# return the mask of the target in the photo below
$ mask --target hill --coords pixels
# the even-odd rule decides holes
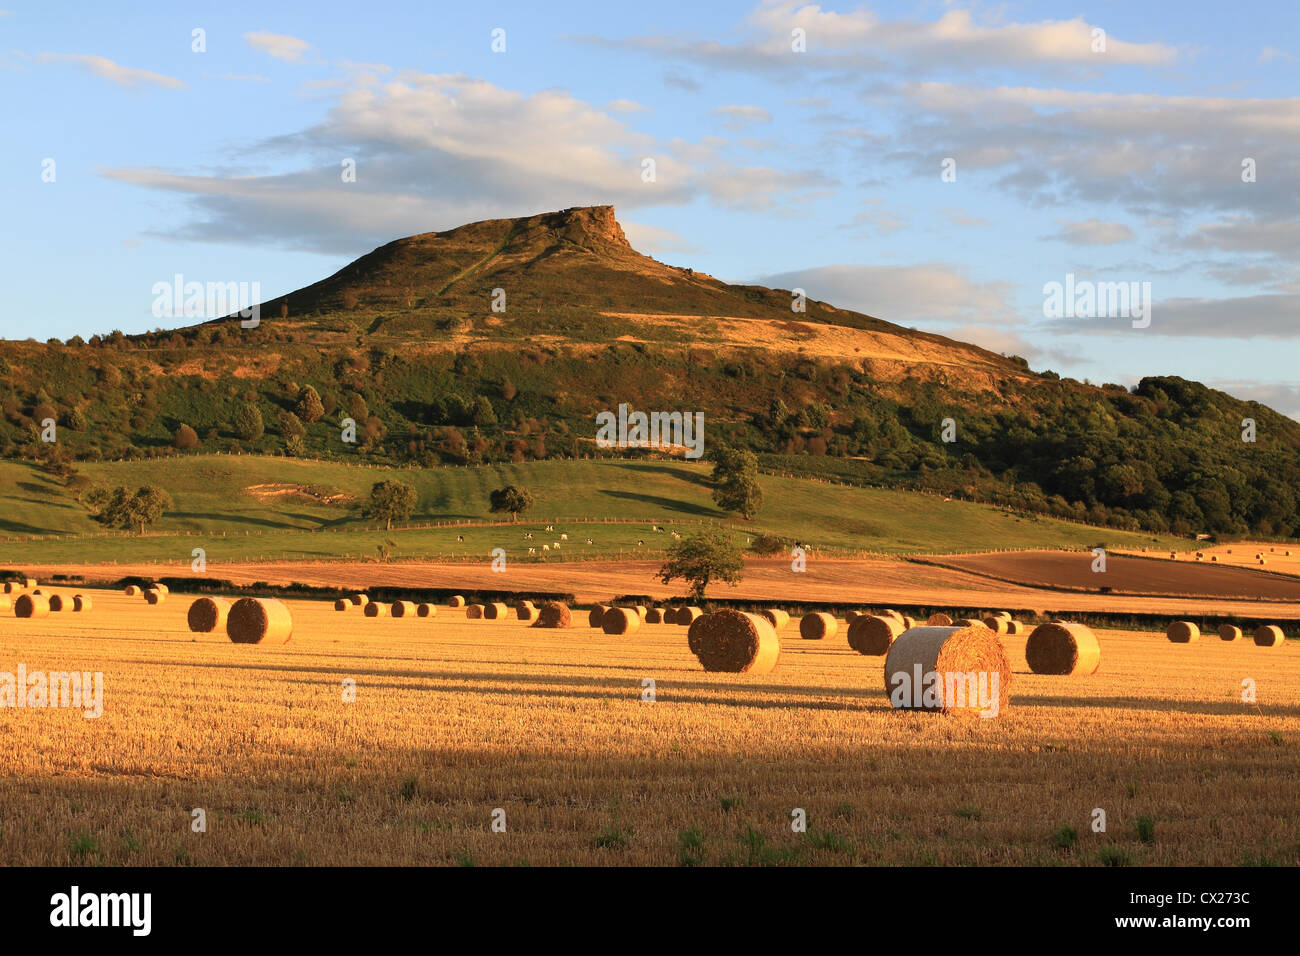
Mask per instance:
[[[264,304],[260,326],[244,330],[236,317],[141,336],[107,335],[61,342],[0,342],[0,458],[39,461],[63,479],[87,463],[210,451],[272,453],[384,464],[490,464],[606,457],[646,457],[646,452],[597,449],[594,416],[625,403],[635,409],[700,412],[706,418],[706,449],[729,443],[753,449],[771,471],[934,491],[1130,530],[1290,536],[1300,528],[1294,487],[1300,486],[1300,424],[1266,408],[1179,378],[1151,376],[1134,388],[1095,386],[1029,370],[1026,362],[811,300],[796,313],[791,292],[728,284],[686,268],[667,266],[630,248],[611,207],[589,207],[511,220],[493,220],[397,240],[370,253],[325,280]],[[43,442],[40,422],[57,421],[57,443]],[[343,419],[356,421],[356,442],[344,442]],[[1244,419],[1255,422],[1256,441],[1242,441]]]

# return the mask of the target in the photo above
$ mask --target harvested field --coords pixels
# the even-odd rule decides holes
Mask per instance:
[[[7,864],[205,865],[478,864],[675,865],[681,832],[697,829],[703,863],[1098,865],[1101,852],[1124,853],[1133,864],[1228,865],[1263,860],[1295,866],[1300,838],[1300,791],[1293,785],[1300,728],[1300,645],[1258,649],[1250,640],[1172,646],[1161,633],[1098,632],[1107,656],[1101,673],[1067,679],[1029,674],[1020,641],[1005,643],[1013,671],[1012,706],[994,721],[892,710],[881,685],[879,658],[862,658],[841,641],[786,641],[777,670],[763,676],[703,673],[680,629],[643,628],[634,641],[589,629],[535,630],[513,619],[488,629],[455,616],[397,622],[334,614],[330,602],[290,601],[295,631],[289,644],[234,645],[222,634],[191,634],[182,599],[151,608],[118,593],[88,592],[97,613],[23,621],[0,613],[0,643],[30,670],[87,669],[105,674],[103,716],[90,720],[68,710],[7,710],[12,773],[0,779],[0,809],[25,826],[6,829],[0,860]],[[836,838],[816,842],[789,829],[789,807],[805,807],[813,828]],[[209,833],[190,833],[188,807],[209,807]],[[1064,824],[1078,829],[1077,845],[1057,851],[1051,835]],[[1132,835],[1139,815],[1155,820],[1155,840],[1145,844]],[[1109,833],[1093,834],[1087,824],[1096,806],[1108,809]],[[487,824],[494,807],[505,808],[510,830],[494,835]],[[338,684],[353,678],[364,706],[342,702]],[[1240,700],[1245,675],[1258,682],[1258,708]],[[656,703],[640,699],[646,677],[657,681]],[[89,855],[73,858],[69,848],[84,835]],[[763,839],[761,853],[745,837],[750,828]]]

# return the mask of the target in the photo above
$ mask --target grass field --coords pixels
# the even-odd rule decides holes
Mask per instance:
[[[711,502],[706,465],[680,462],[586,461],[533,462],[516,465],[393,471],[330,463],[247,456],[198,456],[143,462],[88,463],[77,466],[92,481],[106,485],[161,484],[176,502],[151,535],[102,537],[103,529],[59,482],[30,464],[0,461],[0,535],[0,563],[188,560],[192,548],[202,546],[210,560],[371,558],[379,545],[391,540],[396,558],[487,559],[493,548],[504,547],[511,558],[530,559],[527,550],[558,541],[561,531],[570,537],[548,560],[623,557],[661,551],[671,539],[650,529],[655,521],[685,534],[701,522],[726,522],[741,540],[758,530],[780,534],[828,552],[931,553],[1007,548],[1156,547],[1187,546],[1185,541],[1014,514],[999,508],[900,491],[830,485],[802,479],[763,476],[764,508],[749,524],[718,510]],[[470,526],[387,531],[360,517],[355,506],[366,498],[372,484],[393,477],[415,485],[421,501],[411,522],[474,522]],[[517,528],[488,513],[488,491],[510,483],[528,486],[538,499],[534,509]],[[607,523],[595,527],[572,520],[548,536],[542,528],[555,517]],[[305,493],[345,496],[328,505]]]
[[[294,601],[295,636],[282,646],[240,645],[186,631],[184,597],[151,609],[120,594],[100,592],[91,613],[24,622],[0,611],[0,669],[103,671],[103,716],[93,720],[69,710],[5,710],[8,753],[0,783],[0,862],[7,864],[820,864],[1296,864],[1300,859],[1300,645],[1263,649],[1246,642],[1176,646],[1155,635],[1104,631],[1102,670],[1091,677],[1059,678],[1028,674],[1020,638],[1004,638],[1015,673],[1009,707],[994,721],[891,711],[883,690],[881,660],[853,654],[842,638],[804,642],[787,626],[779,667],[767,677],[705,674],[687,651],[683,627],[651,625],[624,639],[589,630],[541,631],[513,623],[472,622],[443,607],[432,621],[370,619]],[[808,833],[793,833],[793,809],[807,811]],[[1257,705],[1242,703],[1242,681],[1257,683]],[[191,831],[194,808],[206,810],[207,833]],[[1106,833],[1091,831],[1095,807],[1106,811]],[[343,680],[356,681],[355,702],[343,702]],[[646,678],[655,680],[656,701],[641,700]],[[497,808],[505,811],[505,833],[490,828]]]

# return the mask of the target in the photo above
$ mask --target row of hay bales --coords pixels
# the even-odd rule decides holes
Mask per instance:
[[[1202,634],[1197,623],[1184,620],[1170,622],[1166,630],[1166,635],[1170,642],[1184,644],[1197,642]],[[1253,632],[1253,640],[1256,646],[1271,647],[1283,646],[1286,638],[1283,629],[1276,625],[1261,625]],[[1243,629],[1235,625],[1223,624],[1216,629],[1221,641],[1234,642],[1243,638]]]
[[[292,616],[287,605],[277,599],[244,597],[233,602],[223,597],[201,597],[192,602],[187,613],[187,622],[192,633],[211,633],[224,629],[232,643],[283,643],[289,641],[293,632]]]
[[[16,618],[30,619],[47,617],[52,613],[65,612],[89,612],[93,606],[92,600],[84,595],[45,594],[41,589],[36,588],[29,592],[17,593],[16,599],[11,602],[8,596],[0,597],[0,610],[8,610],[11,606]]]
[[[588,625],[593,628],[600,628],[605,634],[624,635],[635,633],[642,624],[672,624],[688,626],[704,614],[701,608],[692,606],[659,608],[636,605],[629,608],[598,603],[591,608],[588,614]]]
[[[169,594],[169,588],[160,582],[146,587],[135,585],[129,585],[124,590],[125,596],[134,597],[142,596],[147,604],[153,606],[162,605]]]
[[[3,585],[3,595],[19,595],[25,592],[34,591],[39,587],[39,583],[36,579],[24,578],[18,581],[6,581]]]

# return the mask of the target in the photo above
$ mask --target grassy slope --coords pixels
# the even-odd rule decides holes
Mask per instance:
[[[396,542],[395,557],[485,557],[495,547],[505,547],[512,558],[527,555],[522,530],[535,530],[534,547],[559,538],[540,530],[550,518],[639,519],[636,523],[560,527],[571,534],[561,553],[566,558],[627,555],[662,549],[671,539],[651,533],[650,522],[725,522],[743,535],[751,526],[714,508],[706,484],[707,466],[673,462],[595,461],[539,462],[471,468],[391,470],[278,458],[197,456],[153,461],[83,464],[80,470],[97,483],[135,485],[152,482],[169,489],[177,506],[157,525],[158,532],[195,532],[208,537],[106,537],[71,495],[45,473],[24,463],[0,462],[0,534],[17,539],[33,535],[77,535],[59,540],[0,540],[0,565],[38,561],[179,560],[201,543],[211,558],[320,558],[371,555],[385,538]],[[1105,540],[1111,547],[1151,544],[1153,537],[1011,514],[992,507],[891,490],[839,487],[804,480],[764,477],[765,506],[751,528],[800,539],[820,549],[901,553],[967,551],[1007,547],[1090,547]],[[258,500],[243,490],[255,484],[299,484],[348,493],[361,502],[374,482],[394,477],[416,485],[421,502],[412,522],[481,521],[478,527],[382,531],[351,507],[298,500]],[[537,497],[537,507],[519,529],[506,528],[487,511],[488,490],[509,483],[527,485]]]

